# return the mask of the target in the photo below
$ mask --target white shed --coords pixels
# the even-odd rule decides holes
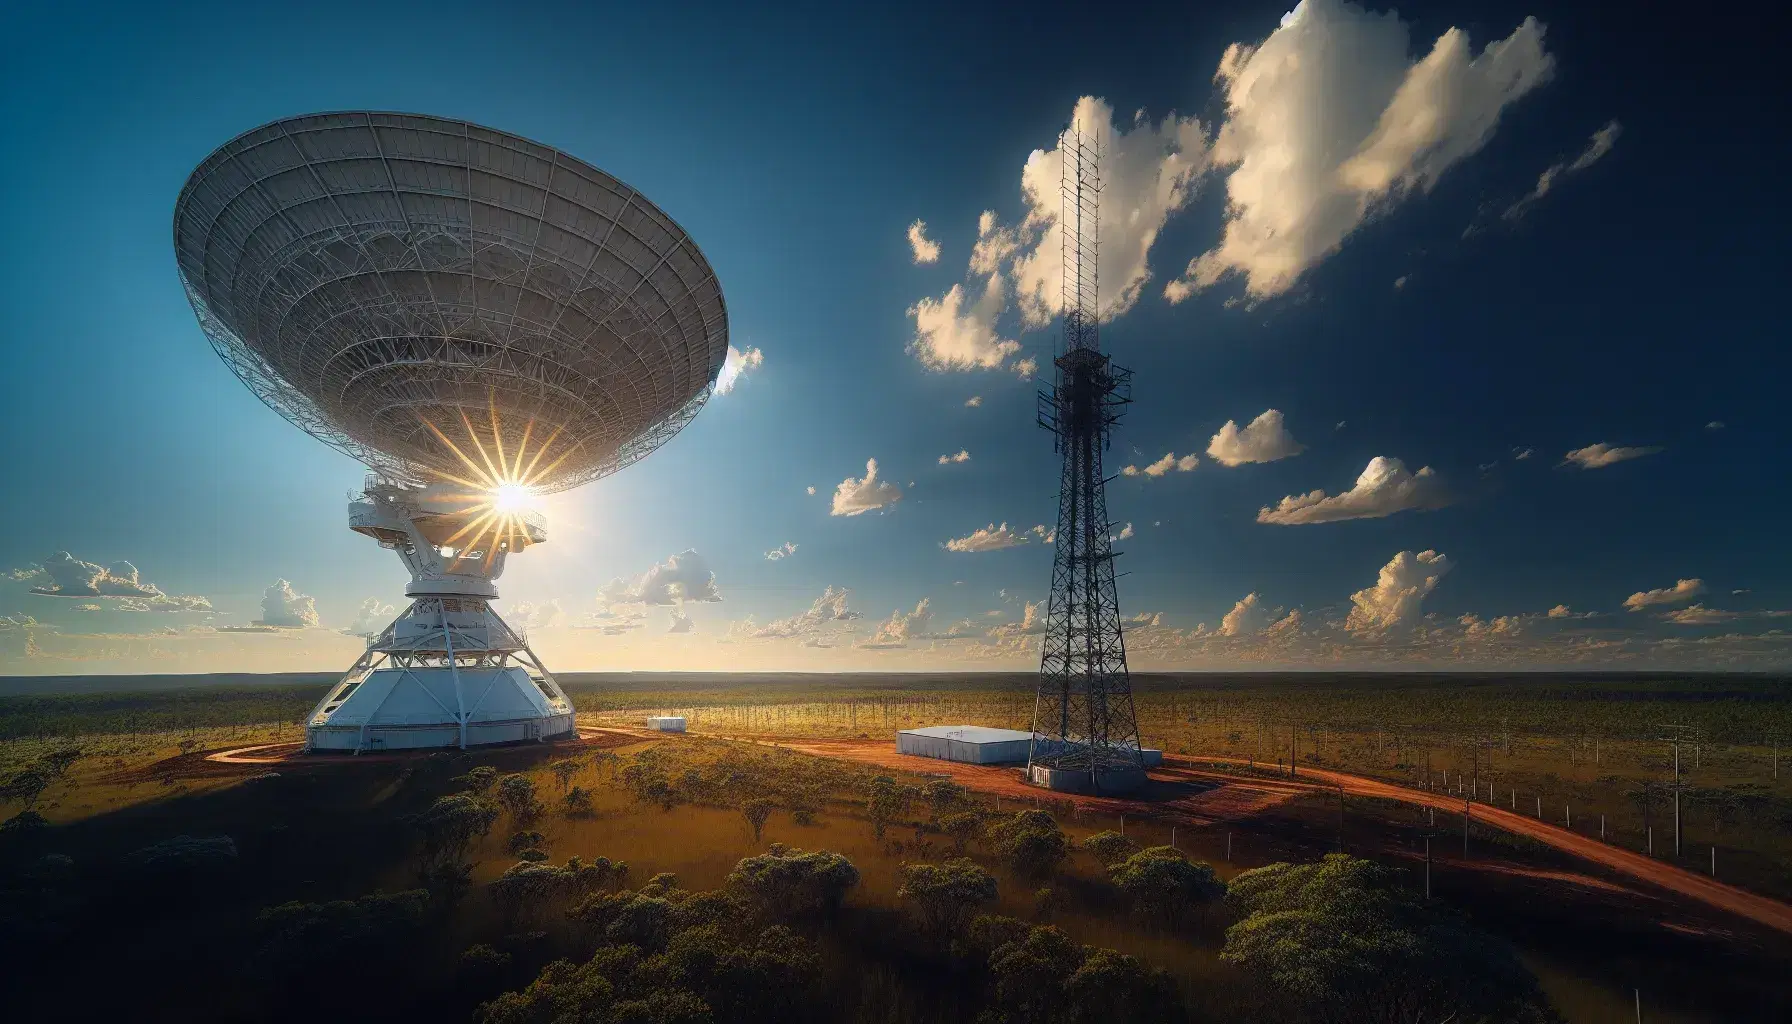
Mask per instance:
[[[954,761],[979,764],[1020,763],[1028,760],[1032,734],[1026,731],[964,725],[951,726],[936,726],[902,731],[897,734],[897,752]]]
[[[648,728],[666,732],[684,732],[686,728],[686,719],[682,716],[656,716],[647,718],[646,723]]]

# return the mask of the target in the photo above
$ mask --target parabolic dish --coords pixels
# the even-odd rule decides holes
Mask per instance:
[[[438,477],[527,484],[540,491],[562,490],[607,475],[646,456],[690,421],[707,399],[728,352],[727,314],[719,282],[705,257],[680,226],[635,190],[589,164],[520,137],[461,121],[406,114],[347,112],[289,118],[249,131],[219,148],[193,172],[176,203],[174,238],[181,280],[206,333],[225,363],[265,402],[303,429],[398,482],[427,483]]]

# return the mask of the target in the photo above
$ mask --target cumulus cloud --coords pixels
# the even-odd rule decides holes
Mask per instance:
[[[565,617],[564,610],[557,599],[552,599],[545,602],[521,602],[515,605],[505,617],[506,621],[525,630],[540,628],[549,628],[561,625]]]
[[[971,458],[967,450],[962,449],[955,454],[949,455],[941,455],[938,459],[938,465],[945,465],[968,462]]]
[[[1586,470],[1606,467],[1620,462],[1655,454],[1665,450],[1660,446],[1627,446],[1615,447],[1603,442],[1567,452],[1562,465],[1573,465]]]
[[[1402,551],[1395,555],[1380,571],[1375,585],[1351,595],[1352,607],[1346,621],[1346,628],[1354,633],[1371,634],[1416,624],[1421,616],[1421,603],[1452,566],[1447,557],[1435,551],[1427,550],[1422,552]]]
[[[1134,536],[1134,528],[1133,523],[1127,522],[1118,534],[1110,536],[1110,541],[1121,541],[1129,539]]]
[[[768,560],[779,560],[793,555],[797,549],[798,545],[793,542],[787,542],[783,545],[765,552],[765,558]]]
[[[823,631],[860,618],[861,614],[848,607],[850,590],[828,586],[820,596],[804,611],[788,618],[776,620],[762,627],[747,625],[741,635],[755,639],[770,639],[808,637]]]
[[[939,243],[929,240],[926,236],[926,225],[923,220],[917,219],[907,227],[907,238],[910,243],[914,264],[931,264],[938,260],[941,251]]]
[[[1725,429],[1725,422],[1714,420],[1709,422],[1705,425],[1705,429],[1709,431],[1717,431]]]
[[[880,480],[877,475],[877,459],[867,460],[865,476],[861,479],[847,478],[838,485],[832,499],[831,514],[835,516],[855,516],[893,504],[901,499],[902,492],[899,486],[891,482]]]
[[[1339,0],[1303,0],[1259,46],[1232,44],[1222,57],[1215,80],[1225,93],[1226,118],[1213,145],[1213,161],[1227,167],[1227,221],[1221,242],[1192,261],[1183,276],[1165,288],[1173,303],[1232,274],[1241,275],[1252,300],[1283,294],[1370,217],[1387,212],[1412,193],[1427,191],[1447,169],[1479,150],[1493,134],[1505,108],[1549,78],[1554,60],[1543,48],[1544,26],[1529,17],[1507,37],[1474,54],[1464,30],[1448,28],[1419,61],[1409,58],[1409,28],[1394,14],[1373,13]]]
[[[738,382],[751,372],[756,370],[763,364],[763,353],[758,347],[752,347],[743,351],[730,345],[724,365],[716,381],[714,389],[717,394],[729,394]]]
[[[927,628],[933,618],[929,599],[923,597],[911,612],[894,611],[889,619],[878,625],[872,637],[858,646],[869,649],[880,649],[905,647],[911,640],[926,639]]]
[[[614,578],[599,591],[599,604],[606,608],[640,605],[681,607],[685,602],[716,602],[721,600],[715,575],[704,557],[693,548],[671,556],[665,561],[630,579]]]
[[[1223,617],[1219,631],[1220,635],[1231,637],[1252,634],[1260,631],[1270,623],[1272,615],[1271,610],[1263,605],[1257,593],[1253,592],[1235,603],[1232,609]]]
[[[1516,202],[1504,212],[1503,217],[1508,220],[1517,220],[1535,203],[1549,193],[1557,180],[1569,174],[1576,173],[1593,165],[1612,149],[1622,130],[1621,124],[1614,119],[1594,132],[1585,148],[1571,161],[1560,161],[1543,170],[1531,192]]]
[[[817,493],[817,489],[814,485],[810,485],[806,487],[806,493],[811,496],[815,495]]]
[[[43,559],[43,563],[9,571],[7,577],[15,581],[36,583],[29,590],[34,595],[50,597],[114,599],[112,608],[119,611],[204,612],[213,610],[210,600],[200,595],[169,595],[142,578],[134,565],[126,560],[107,567],[79,560],[64,550]]]
[[[993,524],[978,529],[966,536],[949,540],[943,545],[949,552],[972,553],[992,551],[1015,547],[1027,543],[1026,535],[1011,530],[1005,521],[999,525]]]
[[[1513,456],[1515,460],[1522,461],[1530,458],[1533,453],[1533,449],[1528,447],[1515,447],[1513,450]]]
[[[979,407],[982,403],[983,399],[980,395],[975,395],[967,399],[964,405],[971,408]]]
[[[1044,602],[1024,602],[1022,619],[1018,622],[1002,624],[992,627],[989,631],[992,636],[1003,637],[1016,637],[1043,634],[1046,629]]]
[[[1188,204],[1211,160],[1208,135],[1198,120],[1170,115],[1153,124],[1141,110],[1133,115],[1129,129],[1115,124],[1115,110],[1104,100],[1086,95],[1074,107],[1067,122],[1081,131],[1084,144],[1100,148],[1102,185],[1099,214],[1100,246],[1098,265],[1101,284],[1101,319],[1111,319],[1132,309],[1152,275],[1147,257],[1167,219]],[[1062,311],[1064,227],[1061,222],[1060,187],[1064,164],[1063,149],[1034,150],[1023,169],[1021,187],[1028,211],[1016,231],[1012,268],[1023,318],[1031,327],[1045,326]],[[987,221],[992,233],[999,230],[991,216]]]
[[[1272,408],[1259,415],[1242,429],[1231,419],[1211,438],[1207,454],[1223,465],[1233,467],[1249,463],[1267,463],[1294,456],[1304,451],[1305,446],[1296,441],[1286,427],[1282,412]]]
[[[1124,476],[1142,476],[1153,478],[1161,477],[1173,472],[1188,472],[1194,470],[1200,462],[1198,456],[1191,454],[1179,457],[1172,452],[1167,453],[1158,460],[1145,466],[1127,465],[1121,471]]]
[[[1441,481],[1430,467],[1423,467],[1416,473],[1409,473],[1400,459],[1378,456],[1369,463],[1350,490],[1331,496],[1321,489],[1302,495],[1284,497],[1277,506],[1261,508],[1256,520],[1261,523],[1288,525],[1327,523],[1354,519],[1383,517],[1405,510],[1438,508],[1449,502]]]
[[[1730,611],[1708,608],[1701,603],[1696,603],[1684,608],[1663,613],[1661,617],[1666,621],[1681,625],[1712,625],[1731,621],[1743,617],[1741,613]]]
[[[344,632],[353,635],[364,636],[384,627],[396,615],[396,607],[392,604],[383,602],[374,596],[363,600],[359,607],[355,618]]]
[[[681,633],[690,633],[694,631],[694,624],[692,619],[679,609],[673,608],[670,612],[670,621],[667,632],[676,634]]]
[[[1006,286],[1001,275],[993,274],[984,279],[981,295],[967,306],[964,286],[956,283],[939,299],[923,298],[908,309],[907,315],[914,320],[916,333],[907,350],[929,369],[941,371],[1001,368],[1020,352],[1018,341],[1001,337],[995,322],[1006,307]]]
[[[257,624],[290,629],[317,627],[320,621],[313,598],[296,592],[291,583],[284,579],[279,579],[266,589],[261,604],[262,614]]]
[[[1044,544],[1053,544],[1055,541],[1055,527],[1048,527],[1042,524],[1039,524],[1026,531],[1038,537]]]
[[[1623,607],[1630,611],[1639,611],[1647,608],[1680,603],[1691,599],[1704,593],[1706,588],[1702,578],[1679,579],[1673,587],[1641,591],[1631,594],[1623,603]]]

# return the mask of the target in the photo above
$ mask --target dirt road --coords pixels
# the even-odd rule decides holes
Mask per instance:
[[[1131,813],[1200,825],[1244,817],[1305,793],[1343,791],[1344,795],[1396,801],[1460,816],[1465,805],[1462,799],[1336,771],[1302,768],[1296,777],[1245,778],[1195,766],[1246,761],[1219,757],[1197,759],[1166,756],[1164,767],[1150,771],[1151,787],[1134,799],[1053,794],[1052,799],[1067,800],[1087,810],[1110,814]],[[1470,802],[1470,814],[1475,822],[1525,836],[1604,868],[1746,918],[1786,934],[1792,934],[1792,906],[1569,829],[1490,804]],[[1039,790],[1022,782],[1015,768],[936,761],[898,753],[887,741],[849,740],[793,740],[765,737],[759,740],[797,751],[898,769],[946,775],[977,791],[1026,801],[1041,795]]]

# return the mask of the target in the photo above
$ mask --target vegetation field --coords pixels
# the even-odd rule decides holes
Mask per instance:
[[[572,676],[563,680],[586,725],[636,726],[646,713],[686,714],[694,735],[652,742],[534,746],[388,760],[304,759],[266,768],[207,763],[204,751],[298,739],[297,723],[322,688],[293,683],[0,698],[0,942],[7,1002],[24,1019],[181,1018],[191,1021],[314,1017],[327,994],[332,1017],[372,1019],[398,1003],[438,1019],[508,1022],[764,1020],[1088,1020],[1122,1007],[1135,1020],[1627,1020],[1640,993],[1651,1021],[1786,1019],[1792,1001],[1777,983],[1792,957],[1785,941],[1707,918],[1665,929],[1643,897],[1592,879],[1563,886],[1576,866],[1477,827],[1473,840],[1501,872],[1438,864],[1429,901],[1412,850],[1434,833],[1406,807],[1352,802],[1347,823],[1325,795],[1298,798],[1243,823],[1173,834],[1164,823],[1002,805],[929,776],[795,754],[764,742],[779,737],[878,737],[919,724],[1028,725],[1031,677]],[[1670,858],[1673,735],[1681,746],[1682,863],[1696,867],[1716,840],[1719,875],[1768,892],[1787,893],[1792,796],[1776,777],[1774,739],[1792,704],[1786,681],[1761,677],[1140,677],[1137,685],[1145,742],[1264,776],[1317,764],[1451,791],[1465,777],[1475,797],[1565,804],[1583,831],[1603,812],[1609,840],[1637,845],[1637,828],[1656,828],[1656,854]],[[97,956],[109,966],[106,987],[83,983]]]

